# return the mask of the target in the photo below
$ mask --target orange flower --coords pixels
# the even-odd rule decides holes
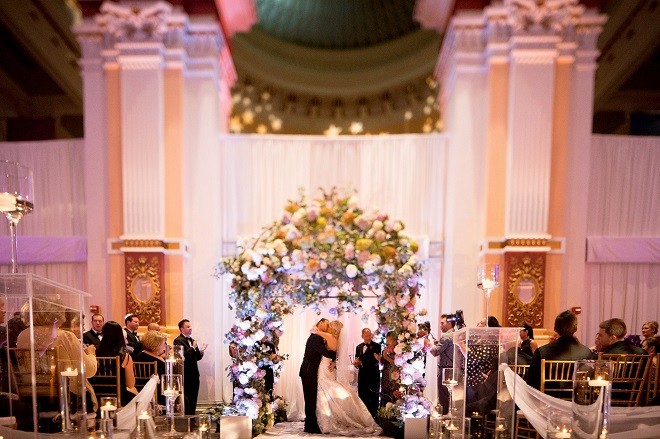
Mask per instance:
[[[307,263],[305,269],[305,274],[310,275],[316,272],[319,268],[319,264],[318,260],[314,259],[310,259]]]
[[[299,209],[299,206],[297,204],[293,203],[288,203],[285,207],[285,211],[287,211],[293,214],[294,213]]]
[[[390,246],[384,246],[382,250],[383,256],[384,256],[386,260],[394,258],[396,255],[396,250],[394,247]]]
[[[320,212],[321,216],[328,217],[332,217],[334,213],[334,211],[332,208],[326,207],[322,207]]]
[[[352,212],[348,211],[343,214],[341,219],[344,224],[348,225],[352,224],[352,223],[355,218],[355,214]]]

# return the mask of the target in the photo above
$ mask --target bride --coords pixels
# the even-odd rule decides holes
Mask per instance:
[[[381,435],[382,430],[376,423],[355,390],[348,384],[339,382],[336,377],[336,373],[329,358],[323,357],[319,366],[317,405],[316,409],[318,424],[322,433],[349,436]],[[311,329],[326,340],[328,349],[337,352],[337,367],[339,371],[348,370],[349,364],[349,354],[340,354],[339,347],[345,347],[345,337],[340,340],[341,331],[343,324],[337,320],[330,322],[327,334],[315,328]]]

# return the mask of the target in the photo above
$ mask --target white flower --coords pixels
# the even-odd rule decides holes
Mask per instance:
[[[251,326],[251,322],[246,320],[244,320],[236,323],[237,326],[244,331],[249,329]]]
[[[238,379],[242,386],[243,385],[247,385],[249,381],[249,377],[245,374],[240,374]]]
[[[425,369],[425,365],[423,359],[418,359],[414,361],[413,360],[412,366],[418,371],[424,371]]]
[[[358,269],[355,265],[351,264],[350,264],[348,265],[347,265],[345,270],[346,274],[349,278],[355,278],[357,275],[359,270]]]

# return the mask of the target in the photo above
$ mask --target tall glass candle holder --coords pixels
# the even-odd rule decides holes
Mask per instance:
[[[4,213],[9,222],[11,241],[11,273],[17,273],[17,225],[23,216],[30,213],[34,207],[34,200],[33,177],[32,172],[26,167],[14,162],[6,160],[0,160],[0,212]]]
[[[610,361],[596,360],[580,360],[576,362],[574,373],[572,408],[572,436],[581,439],[604,439],[608,438],[611,390],[611,380],[612,366]]]
[[[489,309],[489,301],[492,293],[499,285],[499,278],[500,268],[499,264],[487,263],[479,266],[477,276],[477,286],[483,290],[486,301],[485,306],[486,315],[485,316],[486,326],[488,325]]]

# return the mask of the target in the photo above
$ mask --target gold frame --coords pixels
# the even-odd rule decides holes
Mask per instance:
[[[523,253],[512,252],[505,255],[506,282],[505,309],[506,326],[521,326],[525,322],[533,327],[539,327],[543,325],[545,288],[545,273],[546,253],[521,252]],[[529,280],[535,285],[531,300],[527,301],[521,300],[518,291],[521,281]]]
[[[160,276],[162,261],[162,254],[129,254],[125,254],[126,272],[125,293],[126,299],[127,311],[138,316],[141,323],[160,322],[162,317],[162,293]],[[151,295],[146,301],[141,298],[136,296],[134,290],[134,284],[146,278],[150,282],[151,288]]]

